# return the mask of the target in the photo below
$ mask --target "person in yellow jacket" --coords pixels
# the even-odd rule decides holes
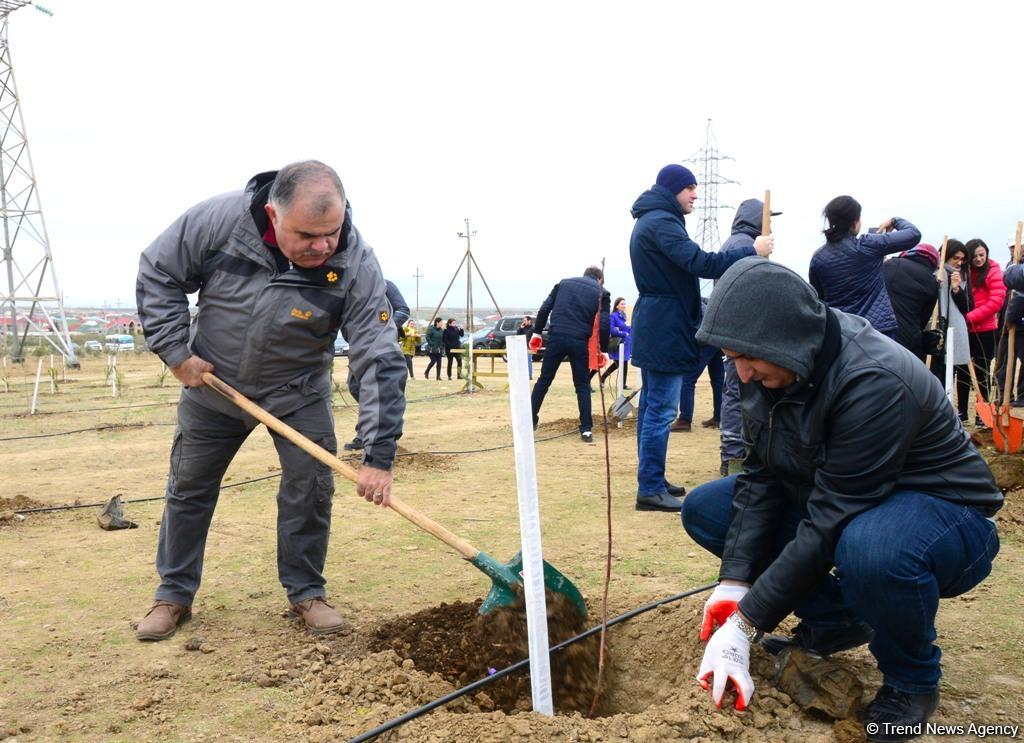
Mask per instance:
[[[401,337],[400,342],[401,347],[410,378],[414,378],[413,367],[413,359],[421,342],[421,337],[416,331],[415,321],[410,319],[403,327],[400,333]]]

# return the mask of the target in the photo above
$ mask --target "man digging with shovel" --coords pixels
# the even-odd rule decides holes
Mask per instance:
[[[939,600],[968,592],[988,575],[1000,545],[993,517],[1004,501],[987,465],[970,441],[938,381],[914,355],[872,328],[865,319],[828,308],[803,279],[788,269],[758,258],[744,258],[730,268],[716,286],[696,338],[736,360],[747,452],[743,473],[701,485],[684,500],[682,525],[693,540],[721,558],[720,583],[706,604],[701,636],[709,640],[697,679],[720,707],[728,680],[735,686],[737,709],[746,709],[755,688],[749,672],[749,646],[792,612],[801,620],[791,638],[765,638],[765,646],[777,651],[789,644],[821,657],[869,642],[884,683],[864,714],[865,729],[872,741],[902,741],[913,736],[905,731],[927,721],[938,706],[941,652],[935,644],[935,619]]]
[[[349,366],[360,391],[358,434],[365,448],[357,482],[357,493],[379,505],[389,504],[392,462],[402,430],[406,368],[396,337],[379,262],[354,225],[341,183],[334,170],[319,162],[306,161],[252,177],[245,190],[215,197],[188,210],[142,253],[137,284],[137,304],[148,345],[183,383],[155,564],[161,579],[153,605],[136,630],[139,640],[163,640],[191,615],[192,600],[199,587],[205,543],[223,475],[257,421],[202,382],[204,373],[213,372],[295,429],[334,454],[337,447],[332,413],[330,368],[333,342],[339,329],[350,343]],[[341,614],[326,602],[324,568],[328,544],[334,483],[332,471],[275,431],[271,433],[283,469],[277,500],[278,574],[294,614],[313,634],[328,634],[344,627]],[[187,294],[199,291],[199,313],[191,327]]]

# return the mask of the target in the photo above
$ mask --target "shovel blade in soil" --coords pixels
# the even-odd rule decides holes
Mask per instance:
[[[485,614],[499,607],[516,605],[523,591],[522,572],[523,568],[521,551],[517,553],[508,563],[503,564],[481,550],[470,562],[492,579],[492,587],[479,610],[479,614]],[[582,596],[574,584],[563,574],[545,560],[543,566],[545,588],[553,593],[563,595],[575,605],[581,617],[586,619],[587,613],[586,606]]]

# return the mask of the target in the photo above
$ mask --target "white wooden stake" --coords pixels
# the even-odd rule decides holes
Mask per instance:
[[[41,357],[38,362],[31,405],[29,414],[34,415],[36,411],[39,386],[43,361]]]
[[[618,392],[617,399],[623,398],[624,394],[625,363],[624,359],[625,351],[625,339],[621,337],[619,348],[619,365],[617,377],[618,381]],[[619,418],[616,423],[618,429],[623,427],[623,421]]]
[[[112,397],[117,397],[117,358],[115,354],[112,358],[112,371],[111,375],[112,391]]]
[[[56,390],[55,379],[54,373],[51,371],[49,375],[50,379],[50,394],[52,395],[56,394]],[[55,367],[53,354],[50,354],[50,358],[49,369],[53,370]]]
[[[518,335],[507,338],[509,386],[512,424],[516,469],[522,550],[523,578],[525,592],[532,699],[533,710],[548,716],[553,716],[551,680],[539,508],[537,493],[535,448],[528,372],[526,336]]]
[[[2,379],[4,386],[4,392],[7,393],[9,392],[9,387],[7,379],[8,374],[7,373],[8,369],[7,358],[5,355],[2,359],[3,371],[2,375]]]

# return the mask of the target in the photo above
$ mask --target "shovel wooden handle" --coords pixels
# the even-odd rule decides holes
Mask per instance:
[[[771,234],[771,191],[766,189],[763,203],[762,224],[761,236],[766,236]]]
[[[235,404],[240,408],[318,460],[353,482],[357,481],[357,474],[356,470],[293,428],[284,423],[272,415],[211,373],[205,372],[202,376],[203,381],[214,390]],[[456,550],[465,558],[472,560],[480,552],[472,544],[447,529],[392,494],[389,498],[389,507],[424,531]]]
[[[1010,424],[1010,400],[1012,391],[1011,387],[1015,365],[1015,330],[1009,330],[1009,318],[1005,318],[1004,327],[1008,335],[1006,364],[1001,413],[1003,426],[1007,428]],[[1022,230],[1024,230],[1024,222],[1018,222],[1016,230],[1013,258],[1014,265],[1020,262],[1022,242]]]

